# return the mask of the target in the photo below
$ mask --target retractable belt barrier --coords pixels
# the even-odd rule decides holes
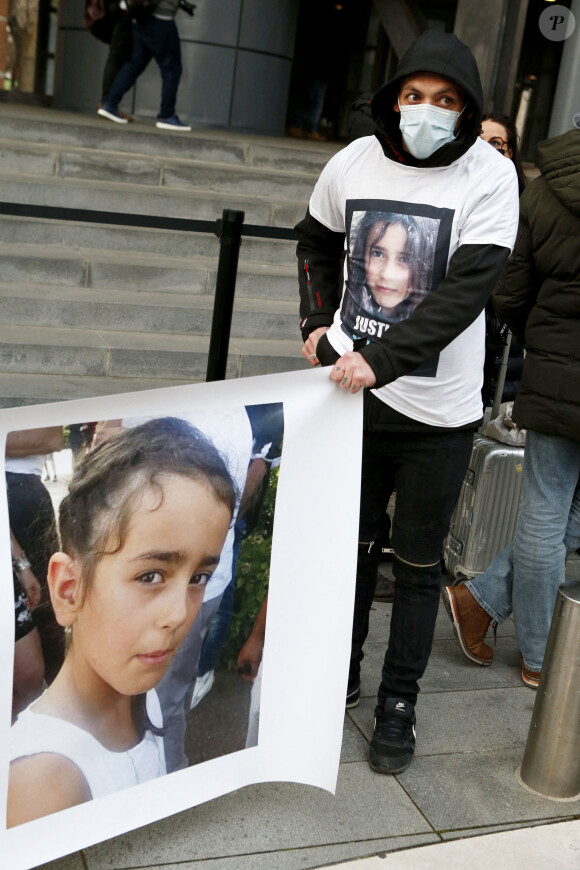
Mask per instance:
[[[138,214],[120,213],[53,206],[43,206],[0,202],[0,215],[41,219],[114,225],[118,226],[214,234],[219,238],[220,247],[206,380],[210,381],[221,380],[225,378],[240,246],[243,236],[285,240],[297,240],[294,231],[290,228],[244,224],[245,212],[224,208],[221,218],[212,221]]]

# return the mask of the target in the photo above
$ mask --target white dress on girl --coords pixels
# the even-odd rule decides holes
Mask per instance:
[[[31,708],[36,701],[19,715],[11,729],[10,738],[10,761],[41,753],[53,753],[66,757],[78,767],[86,780],[93,799],[131,787],[166,774],[166,768],[162,737],[147,731],[139,744],[129,750],[117,752],[106,749],[98,740],[85,730],[65,720],[47,714],[34,712]],[[156,691],[150,690],[146,697],[147,714],[152,724],[159,729],[163,724],[161,710]]]

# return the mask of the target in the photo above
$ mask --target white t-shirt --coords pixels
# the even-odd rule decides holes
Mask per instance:
[[[380,338],[392,323],[408,318],[414,309],[445,277],[449,260],[460,245],[496,244],[512,250],[518,223],[517,180],[513,164],[478,137],[471,149],[447,167],[421,168],[398,164],[386,157],[376,136],[359,138],[332,158],[322,172],[310,200],[309,210],[313,217],[332,231],[346,233],[345,281],[341,305],[326,336],[339,354],[353,350],[353,338]],[[481,418],[481,389],[484,352],[485,325],[483,313],[436,357],[411,374],[373,391],[378,398],[402,414],[426,424],[454,428]],[[376,270],[377,263],[392,263],[392,269],[381,276]]]
[[[58,717],[32,711],[35,701],[19,715],[11,729],[9,755],[10,761],[41,753],[54,753],[67,758],[79,768],[87,783],[93,799],[133,786],[166,774],[163,739],[149,731],[135,747],[125,751],[115,752],[107,749],[91,734],[78,726]],[[154,689],[146,697],[147,713],[152,724],[157,728],[163,727],[163,720],[158,697]]]
[[[34,474],[39,477],[41,477],[45,455],[31,455],[25,457],[15,458],[7,457],[5,461],[5,471],[21,474]]]

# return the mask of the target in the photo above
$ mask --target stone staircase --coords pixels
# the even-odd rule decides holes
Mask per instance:
[[[0,407],[99,395],[198,381],[205,378],[219,245],[215,235],[0,216]],[[184,135],[165,133],[139,123],[121,128],[100,119],[43,109],[0,105],[0,201],[216,221],[224,208],[244,210],[246,223],[291,228],[304,214],[309,196],[322,166],[337,149],[335,145],[238,135],[223,131],[197,131]],[[294,242],[245,237],[241,248],[227,377],[241,377],[301,368]]]

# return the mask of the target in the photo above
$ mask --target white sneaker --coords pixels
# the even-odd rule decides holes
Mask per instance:
[[[160,129],[187,132],[191,131],[191,126],[184,124],[176,114],[171,117],[157,120],[156,127]]]
[[[190,706],[191,711],[205,696],[211,689],[215,680],[214,671],[210,670],[201,676],[197,678],[194,687],[194,689]]]
[[[106,118],[116,123],[123,124],[127,124],[128,120],[125,116],[121,114],[117,108],[112,106],[105,106],[103,105],[98,108],[98,115]]]

